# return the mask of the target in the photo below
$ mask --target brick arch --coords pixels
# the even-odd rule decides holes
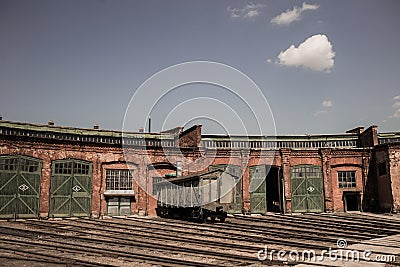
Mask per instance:
[[[329,166],[333,169],[336,168],[347,167],[354,168],[358,168],[362,169],[364,167],[360,164],[354,163],[346,163],[342,164],[336,164]]]
[[[17,153],[13,153],[9,154],[2,154],[1,153],[0,158],[9,157],[19,157],[29,159],[38,160],[42,160],[41,158],[32,156],[33,155],[29,155]]]
[[[84,159],[77,157],[66,157],[62,158],[52,159],[52,161],[56,161],[71,160],[81,161],[87,163],[92,163],[94,162],[86,159]]]
[[[176,171],[176,166],[169,162],[168,162],[162,161],[164,162],[161,162],[151,163],[146,166],[150,169],[165,169],[172,170]]]
[[[43,161],[43,158],[37,157],[30,154],[13,153],[8,153],[10,154],[2,154],[1,153],[0,158],[9,157],[19,157],[28,159],[37,160]]]
[[[138,163],[131,161],[122,161],[119,160],[115,161],[111,161],[103,162],[100,164],[105,165],[121,164],[125,164],[128,165],[130,164],[138,167],[139,165]]]

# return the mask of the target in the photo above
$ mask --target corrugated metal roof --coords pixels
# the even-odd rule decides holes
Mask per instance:
[[[110,130],[93,129],[85,128],[80,128],[60,126],[54,126],[38,124],[27,123],[23,122],[18,122],[6,121],[0,120],[0,127],[23,130],[41,132],[55,133],[66,134],[103,137],[132,138],[161,139],[173,139],[175,135],[167,133],[144,133],[126,132]]]

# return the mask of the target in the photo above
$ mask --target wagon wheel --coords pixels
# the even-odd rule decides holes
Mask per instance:
[[[226,221],[224,220],[227,218],[224,217],[220,217],[219,219],[221,223],[222,221],[222,223]]]
[[[205,223],[207,220],[207,215],[205,214],[201,214],[203,215],[200,215],[199,219],[200,223]]]

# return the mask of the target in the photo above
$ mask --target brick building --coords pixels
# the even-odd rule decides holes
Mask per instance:
[[[103,130],[96,126],[92,129],[86,129],[56,126],[52,123],[41,125],[0,120],[0,218],[27,217],[54,217],[141,214],[155,215],[157,200],[151,195],[153,182],[160,178],[206,171],[218,168],[227,168],[238,173],[241,178],[237,185],[239,204],[231,213],[302,212],[312,212],[361,210],[400,212],[400,133],[378,133],[376,125],[365,130],[360,127],[341,134],[277,136],[238,136],[202,135],[200,124],[185,130],[181,127],[158,133],[137,133]]]

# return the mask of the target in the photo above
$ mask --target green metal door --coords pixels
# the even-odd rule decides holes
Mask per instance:
[[[14,156],[0,156],[0,218],[34,218],[39,216],[39,201],[40,193],[41,171],[42,167],[40,159],[33,158],[19,155]]]
[[[266,213],[267,209],[266,186],[266,165],[260,165],[256,166],[250,166],[250,199],[251,213],[259,213],[263,214]]]
[[[292,212],[324,212],[323,191],[323,183],[321,170],[320,166],[306,165],[297,166],[291,167],[291,184],[292,206]]]
[[[92,175],[92,164],[84,161],[69,159],[71,160],[60,160],[52,162],[52,170],[50,194],[50,217],[86,216],[90,216],[91,210]]]

